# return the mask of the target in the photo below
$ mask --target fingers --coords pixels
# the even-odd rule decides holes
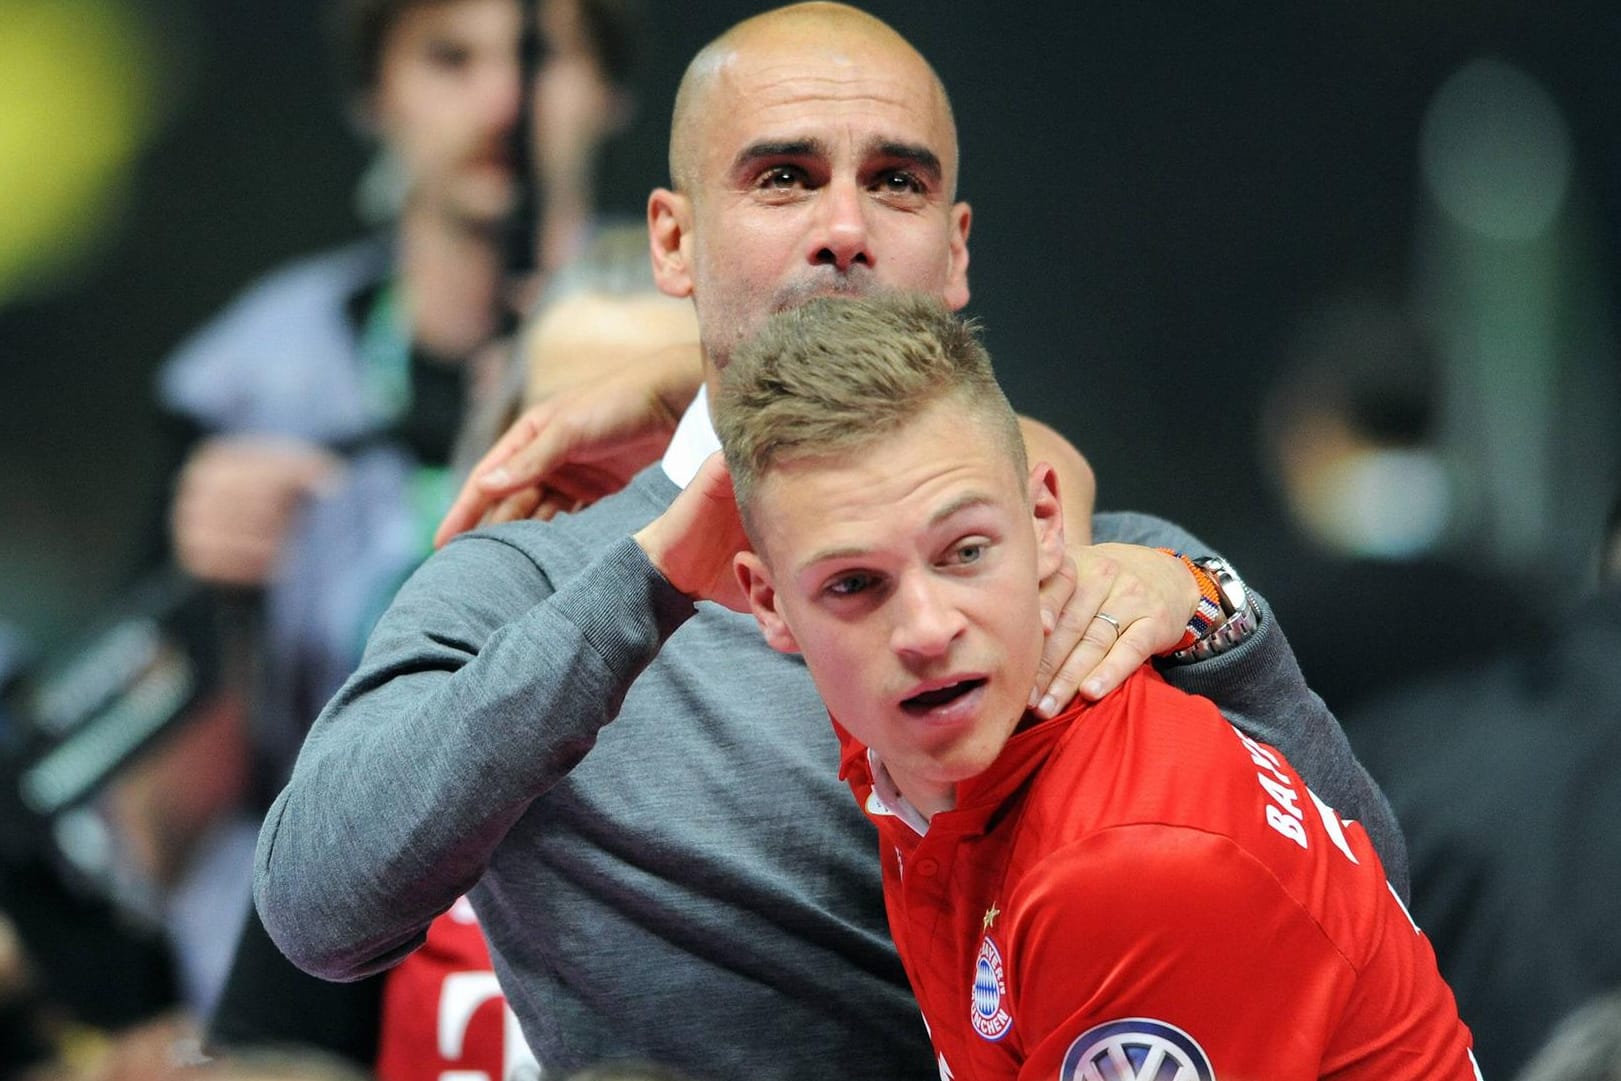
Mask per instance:
[[[489,471],[475,474],[482,490],[493,495],[506,495],[519,487],[542,483],[566,456],[575,434],[568,417],[557,412],[557,403],[555,399],[531,408],[525,415],[527,437],[517,443],[499,465]]]
[[[1079,575],[1076,562],[1067,552],[1064,559],[1055,573],[1049,576],[1040,583],[1041,616],[1044,631],[1051,635],[1056,628],[1060,615],[1070,603],[1077,589]]]
[[[1140,618],[1125,625],[1098,662],[1091,669],[1080,673],[1078,685],[1081,695],[1089,700],[1097,700],[1120,685],[1155,653],[1155,640],[1151,619]]]
[[[269,580],[282,544],[304,499],[340,474],[341,462],[325,450],[285,441],[214,439],[199,446],[180,473],[171,509],[170,524],[177,559],[185,570],[204,581],[233,586],[258,586]]]
[[[490,525],[525,519],[531,517],[542,500],[544,492],[538,488],[526,488],[493,503],[483,516],[479,524]]]
[[[1071,547],[1077,575],[1075,588],[1052,624],[1032,695],[1032,707],[1039,716],[1050,717],[1067,706],[1077,692],[1091,701],[1099,698],[1120,685],[1142,664],[1180,640],[1190,613],[1185,597],[1191,577],[1176,559],[1156,550],[1127,545]],[[1047,603],[1048,589],[1044,582],[1043,603]]]
[[[717,451],[710,454],[701,465],[690,486],[698,490],[708,499],[733,508],[731,512],[735,514],[735,492],[725,460],[724,455]]]
[[[1050,717],[1069,703],[1080,676],[1093,667],[1112,642],[1112,638],[1104,641],[1090,625],[1107,590],[1106,576],[1112,576],[1112,568],[1104,567],[1104,578],[1095,570],[1081,583],[1077,562],[1067,554],[1058,571],[1042,582],[1041,595],[1043,625],[1047,635],[1029,702],[1030,707],[1043,717]],[[1085,666],[1077,673],[1077,666]]]
[[[666,510],[634,535],[655,568],[678,590],[696,600],[712,600],[738,610],[746,610],[746,602],[733,570],[734,556],[749,544],[740,523],[729,476],[718,452],[708,458],[693,481],[676,498]]]
[[[531,513],[554,514],[563,509],[574,509],[620,488],[662,453],[676,424],[659,398],[645,391],[646,372],[627,370],[627,376],[604,378],[565,390],[529,408],[480,462],[457,495],[435,533],[434,544],[440,547],[456,534],[488,520],[511,520],[512,508],[497,509],[499,504],[523,488],[543,489],[540,500],[529,508]],[[555,495],[571,497],[566,504]]]
[[[517,490],[533,483],[522,460],[513,460],[521,451],[539,437],[545,417],[544,404],[525,411],[474,466],[437,528],[433,540],[435,548],[441,547],[454,536],[487,521],[501,502]]]

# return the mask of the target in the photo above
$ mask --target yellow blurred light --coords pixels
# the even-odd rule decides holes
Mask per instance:
[[[154,132],[160,118],[160,63],[150,35],[131,5],[113,0],[7,0],[0,4],[0,305],[23,293],[40,293],[82,264],[114,224],[139,152]]]

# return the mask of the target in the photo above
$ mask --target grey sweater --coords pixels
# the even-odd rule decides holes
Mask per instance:
[[[656,465],[620,494],[553,524],[517,523],[464,536],[436,554],[411,578],[375,630],[359,668],[314,724],[289,784],[270,810],[258,845],[255,896],[269,934],[297,965],[329,979],[352,979],[388,966],[421,943],[429,921],[470,890],[507,996],[538,1059],[557,1071],[621,1054],[648,1057],[713,1080],[864,1077],[926,1080],[938,1076],[921,1019],[888,936],[873,834],[837,774],[838,744],[802,662],[766,647],[751,617],[683,598],[653,568],[629,535],[667,507],[677,490]],[[1399,889],[1405,889],[1405,856],[1389,806],[1354,760],[1337,723],[1303,683],[1286,643],[1263,611],[1262,630],[1233,652],[1167,673],[1181,687],[1213,697],[1244,731],[1281,747],[1322,798],[1368,826]],[[1174,525],[1140,515],[1098,515],[1095,538],[1208,550]]]

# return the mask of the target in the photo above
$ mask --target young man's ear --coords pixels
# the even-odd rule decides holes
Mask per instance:
[[[678,298],[690,297],[693,291],[692,258],[692,204],[690,198],[672,190],[658,187],[649,196],[647,212],[648,229],[653,273],[657,287],[667,295]]]
[[[768,568],[754,551],[743,551],[734,555],[734,573],[768,644],[782,653],[798,653],[797,643],[777,607],[777,599]]]
[[[1057,472],[1052,466],[1044,462],[1039,462],[1030,469],[1029,497],[1038,546],[1038,565],[1040,576],[1043,580],[1057,571],[1066,555],[1063,514]]]

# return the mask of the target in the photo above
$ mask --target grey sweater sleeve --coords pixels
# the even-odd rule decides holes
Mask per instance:
[[[457,540],[429,559],[405,585],[374,631],[359,667],[314,723],[290,779],[265,818],[256,854],[254,893],[266,930],[297,966],[327,979],[355,979],[389,966],[422,942],[429,922],[477,882],[495,847],[535,798],[562,779],[595,743],[599,729],[615,716],[631,684],[695,608],[657,573],[631,538],[616,542],[556,592],[532,558],[497,537],[475,535]]]
[[[1251,590],[1259,618],[1258,630],[1232,650],[1199,662],[1161,668],[1168,681],[1183,690],[1209,698],[1244,733],[1280,749],[1310,787],[1331,806],[1362,824],[1379,854],[1390,883],[1405,901],[1409,892],[1409,871],[1405,843],[1389,801],[1355,756],[1340,725],[1322,700],[1307,687],[1288,642],[1264,599]],[[1173,548],[1193,556],[1217,555],[1210,547],[1176,525],[1153,516],[1131,513],[1113,513],[1094,516],[1094,540]]]

